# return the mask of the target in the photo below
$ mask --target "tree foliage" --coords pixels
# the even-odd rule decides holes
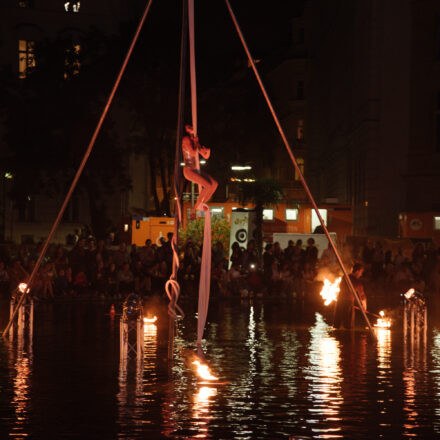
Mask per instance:
[[[204,217],[200,217],[187,223],[186,228],[182,228],[179,232],[180,245],[182,245],[190,238],[198,248],[202,247],[204,232]],[[223,245],[224,249],[229,249],[230,231],[230,225],[225,219],[221,219],[217,217],[212,217],[212,225],[211,223],[212,236],[211,240],[213,244],[220,241]]]

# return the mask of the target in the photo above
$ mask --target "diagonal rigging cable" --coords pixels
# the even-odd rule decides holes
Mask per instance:
[[[355,299],[358,305],[374,339],[376,339],[376,336],[360,299],[353,285],[339,253],[333,240],[331,237],[317,206],[316,202],[298,165],[292,150],[274,109],[265,88],[255,64],[254,60],[249,50],[235,15],[231,7],[229,0],[225,0],[227,8],[230,14],[235,27],[242,44],[260,87],[276,125],[281,136],[287,151],[296,170],[306,193],[316,213],[331,246],[335,254],[339,264],[343,272],[345,280]]]
[[[12,315],[2,335],[4,337],[9,329],[28,292],[31,288],[36,275],[47,250],[49,244],[60,222],[69,201],[85,166],[94,146],[96,140],[112,102],[132,53],[151,6],[153,0],[149,0],[141,18],[120,70],[97,125],[85,153],[80,165],[75,175],[71,185],[42,249],[34,267],[26,283],[29,287],[22,294]]]

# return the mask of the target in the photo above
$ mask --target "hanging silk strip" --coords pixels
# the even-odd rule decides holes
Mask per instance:
[[[205,214],[203,247],[201,265],[199,288],[198,312],[197,345],[201,344],[203,336],[208,311],[210,291],[211,265],[211,217],[209,208],[207,204],[203,204],[203,210]]]

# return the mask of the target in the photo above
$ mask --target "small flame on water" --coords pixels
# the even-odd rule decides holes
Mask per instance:
[[[154,318],[144,318],[144,323],[155,323],[157,320],[157,316],[152,317]]]
[[[332,284],[328,279],[324,279],[324,285],[320,293],[321,296],[324,300],[324,304],[327,306],[337,299],[338,294],[340,290],[340,287],[341,277],[338,277]]]
[[[413,295],[414,295],[415,291],[415,289],[414,288],[410,288],[404,295],[407,300],[410,300]]]
[[[382,328],[390,328],[391,326],[391,321],[389,318],[385,318],[385,314],[383,310],[379,312],[380,318],[378,318],[376,324],[374,324],[375,327]]]
[[[200,363],[200,361],[196,360],[191,363],[197,366],[197,374],[201,379],[208,380],[218,380],[218,377],[212,375],[212,374],[208,366],[205,364]]]

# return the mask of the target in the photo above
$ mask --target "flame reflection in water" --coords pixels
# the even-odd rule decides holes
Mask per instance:
[[[198,428],[198,434],[193,437],[196,438],[201,438],[205,439],[210,437],[208,433],[210,419],[212,419],[212,415],[210,413],[210,406],[212,402],[211,399],[217,395],[217,390],[215,387],[205,386],[201,386],[198,391],[194,396],[193,415],[194,420],[197,428]]]
[[[341,422],[340,411],[343,400],[341,389],[342,378],[340,364],[340,342],[328,334],[331,327],[326,324],[322,316],[316,312],[316,321],[314,326],[310,330],[311,338],[309,346],[309,365],[306,378],[309,382],[308,398],[312,404],[308,411],[312,414],[306,422],[312,426],[319,424],[326,427],[320,428],[312,428],[313,431],[319,433],[321,438],[338,438],[343,436],[337,434],[341,429],[338,422]],[[329,423],[327,425],[323,424],[319,417],[324,417],[324,421]]]
[[[13,381],[13,397],[11,403],[15,413],[15,422],[8,436],[15,438],[23,438],[28,436],[27,427],[29,414],[30,400],[30,383],[33,366],[32,339],[30,339],[28,350],[25,350],[24,337],[23,333],[17,337],[17,347],[9,346],[9,361],[12,368],[11,369],[15,374]]]

